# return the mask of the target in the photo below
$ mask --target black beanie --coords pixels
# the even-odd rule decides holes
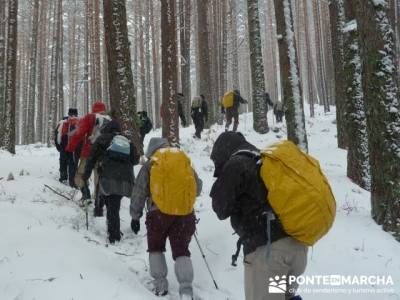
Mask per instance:
[[[68,116],[78,116],[78,112],[77,108],[69,108],[68,112]]]

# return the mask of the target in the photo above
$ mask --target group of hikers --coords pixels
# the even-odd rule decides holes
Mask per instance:
[[[154,280],[154,295],[161,296],[168,294],[166,252],[166,240],[169,239],[181,299],[193,299],[193,284],[194,274],[189,245],[195,233],[197,224],[194,208],[195,201],[202,191],[202,182],[192,165],[189,157],[180,147],[170,145],[167,139],[153,137],[149,141],[142,166],[136,178],[133,167],[139,164],[140,158],[139,152],[122,132],[120,123],[107,113],[105,103],[95,102],[90,113],[79,119],[77,109],[69,109],[68,116],[57,125],[55,139],[57,148],[60,152],[60,181],[65,181],[82,192],[82,203],[87,204],[91,197],[88,181],[93,171],[94,188],[94,216],[102,217],[105,204],[109,243],[113,244],[121,240],[119,211],[122,197],[130,198],[131,229],[136,235],[141,230],[140,221],[145,211],[150,274]],[[263,167],[268,162],[258,148],[248,142],[242,134],[236,131],[238,127],[238,103],[247,103],[236,90],[231,96],[233,105],[225,107],[227,118],[226,131],[220,135],[214,144],[210,157],[215,167],[214,175],[216,179],[211,190],[212,208],[220,220],[230,218],[232,227],[239,237],[237,254],[233,256],[235,261],[242,245],[244,254],[245,295],[247,300],[278,299],[300,300],[301,296],[296,296],[296,284],[287,287],[286,294],[268,293],[268,279],[277,276],[299,276],[305,271],[307,260],[307,247],[326,233],[334,215],[324,215],[324,225],[317,225],[318,237],[311,241],[302,239],[304,232],[294,233],[286,227],[287,222],[278,217],[283,209],[272,205],[274,191],[268,189],[263,176]],[[200,138],[207,116],[207,104],[203,95],[193,100],[191,115],[195,124],[196,138]],[[138,114],[142,139],[153,127],[145,111]],[[309,220],[318,214],[314,211],[320,206],[310,204],[304,226],[316,226]],[[283,157],[300,157],[295,148],[285,147],[283,151],[292,151],[292,155]],[[277,177],[288,181],[280,184],[294,185],[289,177]],[[228,131],[233,119],[233,131]],[[313,170],[304,170],[308,174],[314,174]],[[303,166],[310,162],[309,158],[303,162]],[[187,123],[184,118],[182,112],[181,121]],[[300,224],[297,217],[296,226]],[[273,186],[281,186],[275,182]],[[291,176],[301,176],[297,173]]]

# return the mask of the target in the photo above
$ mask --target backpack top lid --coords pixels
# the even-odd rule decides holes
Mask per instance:
[[[193,98],[191,107],[194,108],[200,108],[202,103],[202,98],[198,96],[197,96]]]
[[[262,165],[260,171],[260,175],[268,190],[268,201],[281,223],[286,233],[306,245],[312,246],[329,231],[334,222],[336,211],[336,203],[328,181],[321,170],[318,161],[309,155],[301,151],[296,145],[289,141],[285,141],[275,144],[261,152]]]
[[[154,153],[151,157],[150,184],[150,190],[152,199],[162,213],[169,215],[182,216],[192,213],[196,197],[197,185],[194,172],[191,166],[191,162],[188,156],[181,149],[175,148],[161,148]]]
[[[107,149],[107,151],[111,152],[125,156],[129,156],[130,154],[130,144],[129,140],[125,137],[121,135],[115,135],[112,140],[110,145]]]
[[[235,91],[229,91],[225,93],[222,100],[222,104],[224,108],[229,108],[234,106],[234,103]]]

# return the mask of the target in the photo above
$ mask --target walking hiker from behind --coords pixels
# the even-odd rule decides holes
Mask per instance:
[[[321,171],[317,162],[289,141],[278,143],[261,152],[253,145],[247,142],[242,134],[228,132],[220,135],[214,145],[211,156],[215,166],[214,176],[217,177],[210,194],[213,208],[220,220],[230,218],[232,227],[239,236],[244,252],[245,292],[246,300],[297,300],[302,298],[294,295],[298,287],[296,282],[287,285],[286,293],[276,293],[270,292],[274,287],[279,288],[279,280],[284,276],[300,276],[305,270],[307,262],[307,247],[312,245],[328,232],[333,223],[336,209],[335,201],[328,183]]]
[[[69,185],[72,187],[76,187],[74,180],[75,175],[76,171],[76,163],[74,159],[74,153],[66,150],[70,137],[73,133],[78,123],[78,117],[77,119],[78,112],[76,108],[70,108],[68,111],[68,117],[66,117],[60,121],[55,130],[55,143],[56,147],[60,154],[59,160],[60,166],[60,176],[59,181],[63,182],[68,180]]]
[[[181,120],[181,125],[184,127],[188,126],[187,125],[187,121],[185,116],[183,107],[185,100],[185,98],[183,94],[182,93],[178,93],[177,96],[178,114],[178,115]]]
[[[78,128],[72,136],[67,147],[67,151],[75,151],[79,144],[83,142],[83,147],[81,153],[79,166],[75,178],[75,184],[81,189],[82,195],[82,202],[90,198],[90,191],[87,183],[82,179],[85,169],[86,162],[91,150],[92,145],[100,134],[100,128],[112,119],[106,115],[106,105],[102,102],[95,102],[92,107],[92,112],[86,115],[79,121]],[[98,179],[96,167],[94,171],[95,201],[95,210],[94,212],[95,216],[102,216],[102,214],[104,203],[101,204],[97,196],[97,187]]]
[[[139,127],[141,139],[142,146],[143,145],[144,139],[146,134],[147,134],[152,130],[153,126],[153,125],[146,111],[141,111],[137,113],[139,118]]]
[[[222,102],[223,110],[224,112],[225,110],[226,120],[225,131],[229,131],[230,126],[232,123],[232,119],[234,120],[233,129],[234,132],[236,132],[239,124],[239,110],[240,104],[246,104],[249,102],[248,101],[242,98],[239,90],[236,90],[232,91],[226,92],[223,98],[223,104]]]
[[[203,131],[205,123],[206,122],[208,121],[208,108],[207,103],[203,95],[200,95],[200,97],[196,97],[192,100],[191,111],[191,115],[195,128],[196,131],[194,137],[195,138],[201,139],[201,132]]]
[[[274,114],[276,118],[277,123],[281,123],[283,121],[283,117],[285,112],[284,110],[284,106],[282,102],[278,101],[274,103],[273,110]]]
[[[244,249],[245,283],[245,290],[246,300],[285,299],[284,295],[267,297],[268,280],[270,276],[277,275],[281,276],[292,270],[290,275],[301,275],[306,268],[307,248],[288,236],[284,231],[278,219],[271,222],[271,241],[272,245],[271,254],[267,261],[266,246],[268,242],[266,232],[266,225],[263,213],[271,209],[266,201],[267,191],[259,175],[259,166],[256,159],[250,155],[233,155],[238,151],[242,150],[259,152],[255,146],[247,142],[241,133],[228,132],[220,135],[214,145],[211,156],[215,166],[215,171],[214,175],[217,179],[212,188],[210,195],[212,199],[212,207],[220,220],[231,218],[231,225],[240,238]]]
[[[127,138],[121,135],[121,128],[119,123],[115,121],[109,121],[101,130],[101,135],[98,137],[93,145],[85,166],[85,171],[81,180],[87,181],[90,177],[92,171],[97,164],[99,165],[98,169],[99,177],[99,186],[98,197],[105,203],[107,211],[108,238],[111,244],[121,240],[119,211],[122,197],[130,197],[134,183],[134,179],[133,166],[139,163],[139,155],[134,147]]]
[[[140,231],[140,219],[143,214],[143,210],[146,204],[147,210],[146,219],[147,237],[149,257],[150,273],[154,280],[154,293],[159,296],[168,294],[167,267],[165,255],[167,237],[170,242],[173,258],[175,262],[175,272],[179,285],[179,292],[182,298],[187,297],[192,300],[193,294],[192,284],[194,276],[192,262],[190,258],[189,244],[195,231],[195,217],[193,209],[195,199],[201,193],[202,183],[193,169],[190,160],[184,152],[177,148],[170,148],[167,140],[163,138],[151,138],[146,155],[149,159],[143,166],[138,175],[132,194],[130,212],[132,218],[131,227],[136,234]]]

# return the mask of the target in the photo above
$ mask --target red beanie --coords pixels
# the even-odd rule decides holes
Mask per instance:
[[[92,108],[92,113],[99,113],[106,112],[106,107],[104,103],[102,102],[94,102]]]

